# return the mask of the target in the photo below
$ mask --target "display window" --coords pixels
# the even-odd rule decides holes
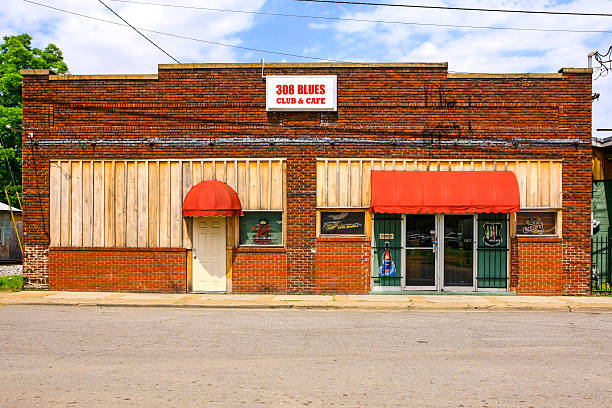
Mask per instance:
[[[517,236],[554,236],[558,235],[557,230],[557,212],[544,212],[526,211],[517,213],[516,220],[516,232]]]
[[[282,211],[245,211],[243,216],[240,217],[239,226],[239,246],[283,246],[283,215]]]
[[[322,211],[321,214],[320,233],[322,236],[331,235],[365,235],[365,212],[359,211]]]

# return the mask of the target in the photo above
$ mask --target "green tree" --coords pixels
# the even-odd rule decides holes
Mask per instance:
[[[57,73],[68,73],[68,67],[63,61],[63,56],[61,51],[56,45],[50,44],[42,50],[31,46],[32,38],[27,33],[15,36],[3,36],[3,42],[0,46],[0,143],[0,201],[7,203],[4,189],[7,188],[12,205],[18,207],[17,192],[21,193],[21,168],[22,142],[21,138],[22,124],[22,78],[20,74],[20,69],[49,69]]]

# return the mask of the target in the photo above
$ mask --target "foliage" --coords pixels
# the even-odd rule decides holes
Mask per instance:
[[[50,69],[57,73],[68,73],[68,67],[63,61],[63,54],[57,46],[50,44],[44,49],[33,48],[31,44],[32,38],[27,33],[15,36],[3,36],[3,42],[0,46],[0,201],[7,203],[4,188],[8,190],[12,206],[19,208],[16,192],[21,192],[22,120],[22,97],[21,91],[22,77],[20,73],[20,69]]]
[[[0,276],[0,291],[21,291],[23,287],[23,275],[13,275],[11,276]]]

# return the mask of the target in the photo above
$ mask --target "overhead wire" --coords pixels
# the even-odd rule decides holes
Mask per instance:
[[[571,29],[553,29],[510,27],[481,26],[450,24],[414,22],[358,18],[336,17],[313,15],[306,15],[257,11],[238,10],[197,6],[193,6],[132,0],[109,0],[115,2],[133,4],[148,5],[184,9],[234,13],[280,17],[300,18],[305,19],[338,21],[359,22],[382,24],[425,26],[449,28],[472,29],[507,30],[520,31],[551,32],[593,33],[612,33],[612,30],[593,30]]]
[[[612,46],[610,46],[605,54],[597,52],[593,55],[594,59],[601,65],[598,68],[599,72],[595,80],[601,77],[607,76],[609,72],[612,68]],[[610,64],[610,68],[606,65],[606,64]],[[607,57],[607,60],[603,59]]]
[[[184,39],[203,43],[244,50],[264,53],[285,56],[293,57],[311,60],[333,62],[346,62],[332,59],[307,56],[303,55],[257,48],[235,45],[202,39],[176,34],[138,27],[142,31],[148,32],[171,37]],[[127,27],[127,24],[125,24],[96,17],[68,10],[56,7],[30,0],[22,0],[24,2],[69,14],[93,20],[112,24]]]
[[[353,5],[378,6],[388,7],[411,8],[442,10],[467,11],[488,12],[511,13],[533,14],[548,15],[588,16],[593,17],[612,17],[612,14],[608,13],[599,13],[550,11],[530,10],[508,9],[475,8],[471,7],[434,6],[432,5],[419,5],[395,3],[372,2],[362,1],[336,0],[293,0],[300,2],[326,3],[330,4]]]
[[[97,0],[116,16],[120,19],[131,28],[153,45],[173,60],[179,64],[180,64],[180,61],[179,61],[174,57],[150,39],[116,12],[101,0]]]

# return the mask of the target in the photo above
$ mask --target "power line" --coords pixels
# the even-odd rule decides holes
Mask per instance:
[[[326,58],[320,58],[307,56],[296,54],[274,51],[249,47],[235,45],[212,41],[200,39],[182,35],[169,33],[143,28],[138,28],[142,31],[148,32],[171,37],[189,40],[209,44],[232,48],[277,55],[286,56],[312,60],[334,62],[345,62]],[[93,20],[126,27],[128,25],[117,22],[91,16],[63,9],[29,0],[22,0],[22,1],[39,6],[51,9],[65,13]]]
[[[325,3],[351,5],[380,6],[410,8],[430,9],[443,10],[468,11],[489,12],[512,13],[534,14],[553,15],[589,16],[606,17],[612,17],[612,14],[606,13],[594,13],[572,12],[548,11],[526,10],[500,9],[476,8],[460,7],[440,6],[418,5],[403,4],[383,3],[359,1],[331,0],[293,0],[295,1],[304,2]]]
[[[509,27],[480,26],[445,24],[396,21],[369,19],[350,18],[291,14],[256,11],[237,10],[184,5],[128,0],[110,0],[116,2],[134,4],[149,5],[167,7],[182,9],[189,9],[209,11],[235,13],[255,15],[312,19],[342,21],[390,24],[404,25],[427,26],[453,28],[472,29],[508,30],[519,31],[556,32],[589,33],[612,33],[612,31],[600,30],[583,30],[561,29],[549,29],[531,28]]]
[[[107,5],[101,0],[97,0],[120,19],[144,38],[153,45],[173,60],[179,64],[180,64],[180,61],[179,61],[146,36],[117,13]]]

